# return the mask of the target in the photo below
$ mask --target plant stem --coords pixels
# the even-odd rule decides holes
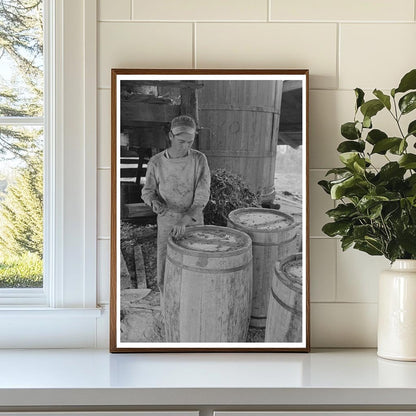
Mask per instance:
[[[400,133],[404,139],[406,138],[405,135],[404,135],[399,122],[400,119],[402,114],[401,113],[399,117],[398,114],[397,109],[397,105],[394,97],[393,99],[394,107],[395,111],[395,115],[394,116],[390,109],[389,112],[392,116],[396,122],[397,125],[399,129]]]

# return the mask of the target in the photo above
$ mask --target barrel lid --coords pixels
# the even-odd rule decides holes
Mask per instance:
[[[295,224],[294,218],[287,214],[274,209],[260,208],[252,208],[242,208],[232,211],[229,215],[229,220],[234,224],[240,227],[252,230],[261,231],[269,231],[292,228]]]
[[[302,274],[303,266],[302,257],[302,253],[296,253],[298,254],[291,255],[286,258],[279,263],[277,261],[276,268],[276,272],[278,268],[283,274],[287,280],[296,285],[301,285],[302,281]]]
[[[291,277],[293,279],[297,279],[301,278],[302,274],[302,259],[297,259],[285,264],[284,268],[283,268],[286,275]]]
[[[242,249],[245,249],[251,245],[250,237],[244,233],[230,228],[217,226],[210,226],[198,226],[188,227],[185,232],[184,236],[178,239],[170,237],[169,241],[175,244],[175,246],[179,247],[188,251],[196,252],[215,253],[234,253]]]

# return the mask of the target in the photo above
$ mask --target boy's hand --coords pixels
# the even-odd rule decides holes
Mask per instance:
[[[152,203],[152,208],[153,212],[159,215],[164,215],[167,211],[167,205],[157,200],[153,200]]]
[[[182,237],[184,235],[186,228],[187,225],[191,225],[193,222],[192,218],[189,215],[185,214],[173,227],[171,233],[172,236],[176,238]]]

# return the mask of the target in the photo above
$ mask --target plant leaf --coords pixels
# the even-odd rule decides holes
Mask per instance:
[[[365,212],[366,210],[371,208],[376,205],[380,202],[389,200],[387,197],[379,195],[364,195],[361,199],[357,205],[357,207],[360,211]]]
[[[353,166],[353,164],[358,158],[359,160],[359,154],[356,152],[346,152],[339,155],[339,157],[340,161],[347,166]]]
[[[385,154],[387,150],[391,149],[395,146],[399,147],[401,143],[402,139],[401,138],[393,137],[389,137],[379,141],[375,144],[371,153],[374,154]]]
[[[395,93],[400,92],[404,93],[405,92],[412,89],[416,89],[416,69],[413,69],[404,75],[400,82],[399,87],[395,89]]]
[[[337,148],[337,151],[341,153],[349,152],[353,151],[362,152],[365,150],[365,143],[362,139],[357,141],[347,141],[341,142]]]
[[[353,236],[356,241],[359,240],[364,240],[367,235],[372,234],[373,230],[371,226],[369,225],[358,225],[353,228],[352,233]]]
[[[362,124],[364,128],[372,128],[372,124],[371,117],[367,116],[364,116]]]
[[[343,236],[341,240],[341,246],[343,251],[344,251],[352,246],[354,242],[354,238],[351,236],[346,235],[348,236]]]
[[[344,218],[349,217],[357,212],[356,208],[355,208],[354,204],[350,203],[348,204],[340,204],[335,208],[327,211],[326,214],[330,217],[336,220]]]
[[[399,101],[399,107],[402,114],[406,114],[412,111],[416,108],[416,92],[410,92],[402,97]]]
[[[322,231],[327,235],[331,237],[333,237],[337,235],[342,235],[340,236],[346,235],[352,224],[348,221],[337,221],[335,222],[325,224],[322,228]]]
[[[352,172],[351,171],[350,169],[346,167],[341,167],[343,168],[335,168],[331,169],[326,172],[326,176],[331,175],[329,174],[344,175],[346,173]]]
[[[386,257],[388,256],[389,261],[394,261],[398,258],[402,258],[402,251],[398,242],[397,239],[393,239],[388,243],[387,248],[387,253]]]
[[[373,99],[366,102],[362,105],[360,109],[365,118],[370,118],[376,115],[379,111],[383,109],[384,107],[383,103],[381,101],[377,99]]]
[[[352,186],[354,180],[354,176],[351,176],[347,178],[342,178],[341,180],[333,182],[331,187],[330,194],[332,199],[340,199],[344,193],[345,187],[345,182],[347,186],[347,188],[350,183]]]
[[[400,167],[399,163],[395,162],[390,162],[381,167],[381,168],[378,174],[379,178],[383,181],[387,181],[393,177],[399,178],[402,179],[406,171],[405,169]]]
[[[345,138],[349,140],[355,140],[361,137],[361,133],[360,132],[358,128],[357,130],[357,122],[348,122],[341,125],[341,135]]]
[[[318,185],[321,186],[324,191],[328,194],[330,194],[330,185],[329,181],[323,180],[322,180],[318,182]]]
[[[383,206],[380,202],[379,204],[377,204],[371,208],[370,209],[370,219],[374,220],[380,217],[382,212]]]
[[[416,120],[415,120],[411,122],[408,127],[408,135],[412,135],[416,137]]]
[[[373,94],[381,101],[385,108],[386,107],[389,111],[391,108],[391,103],[390,98],[389,96],[384,94],[381,90],[374,89]]]
[[[406,149],[407,149],[408,145],[407,141],[405,139],[401,139],[400,143],[397,145],[396,145],[389,149],[389,150],[392,154],[401,155],[403,154]]]
[[[373,145],[374,145],[379,141],[388,137],[388,135],[384,132],[380,130],[376,129],[374,129],[370,131],[367,136],[366,141]]]
[[[410,226],[412,227],[407,227],[400,235],[398,239],[398,241],[401,247],[406,251],[410,253],[415,255],[416,253],[416,227],[414,226]]]
[[[344,178],[340,181],[333,181],[336,182],[331,188],[331,198],[335,200],[342,198],[346,193],[348,189],[356,187],[360,182],[359,178],[356,176],[351,176],[347,178]],[[358,190],[357,188],[356,191]]]
[[[358,111],[358,110],[364,102],[364,96],[365,94],[363,90],[359,88],[355,88],[356,102],[356,111]]]
[[[416,155],[414,154],[409,153],[404,155],[398,160],[399,166],[406,169],[416,169]]]
[[[382,249],[375,248],[371,243],[371,246],[369,242],[356,242],[354,246],[354,248],[367,253],[368,254],[374,256],[381,255],[383,254],[381,250]]]

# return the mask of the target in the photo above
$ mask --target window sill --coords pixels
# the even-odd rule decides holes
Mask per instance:
[[[108,319],[108,308],[104,306],[100,308],[53,308],[22,306],[17,307],[3,306],[0,311],[0,348],[94,348],[107,345]]]
[[[31,317],[35,318],[44,317],[74,317],[95,318],[99,318],[102,313],[102,308],[53,308],[41,307],[30,305],[23,305],[18,307],[8,306],[0,306],[0,318],[4,318],[5,316],[20,317]]]

